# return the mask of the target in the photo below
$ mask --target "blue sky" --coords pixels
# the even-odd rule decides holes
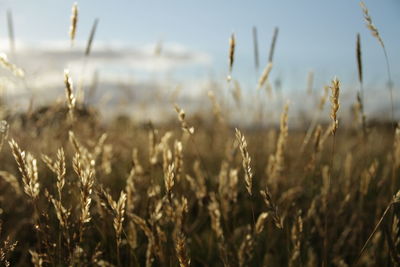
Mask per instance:
[[[86,0],[78,1],[79,17],[77,39],[85,42],[94,18],[99,18],[100,22],[96,38],[98,42],[119,42],[138,47],[161,40],[179,44],[190,49],[210,55],[211,62],[199,72],[203,75],[210,72],[223,76],[227,70],[228,38],[233,31],[237,37],[237,54],[233,75],[245,81],[254,81],[256,77],[254,70],[251,29],[257,25],[261,62],[261,66],[265,65],[274,27],[278,26],[280,30],[274,59],[275,63],[272,77],[282,76],[291,87],[295,87],[300,82],[306,83],[306,75],[310,70],[314,70],[317,84],[326,82],[335,75],[350,83],[356,80],[356,71],[354,50],[356,32],[361,35],[366,82],[372,84],[383,83],[386,78],[384,61],[381,49],[376,41],[365,27],[358,1],[342,0],[329,1],[313,0],[291,1],[244,1],[236,0],[228,1],[204,0],[200,1],[174,0],[162,1],[148,0],[144,1],[128,0],[118,1]],[[22,42],[31,43],[49,41],[64,41],[68,44],[68,32],[70,12],[73,1],[55,0],[2,0],[0,4],[1,11],[0,21],[5,21],[5,9],[11,9],[14,17],[16,38]],[[373,21],[378,28],[387,48],[394,77],[400,77],[400,2],[396,0],[365,1],[370,11]],[[0,37],[7,38],[6,23],[0,29]],[[400,80],[395,78],[396,84]]]

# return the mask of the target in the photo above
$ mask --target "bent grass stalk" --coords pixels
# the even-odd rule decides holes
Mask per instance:
[[[365,22],[366,27],[369,29],[373,37],[376,38],[380,45],[383,51],[385,60],[388,78],[388,80],[387,85],[390,93],[391,113],[391,120],[393,128],[394,130],[395,128],[394,113],[393,92],[393,83],[391,75],[391,70],[388,56],[386,48],[384,43],[376,26],[373,24],[371,16],[369,15],[369,11],[364,2],[360,1],[360,6],[362,10]]]

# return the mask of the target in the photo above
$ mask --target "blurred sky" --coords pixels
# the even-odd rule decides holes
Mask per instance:
[[[253,26],[257,26],[261,64],[261,69],[265,66],[274,27],[279,26],[279,35],[274,58],[275,62],[272,77],[281,77],[292,88],[304,89],[307,73],[312,69],[315,73],[316,83],[326,83],[335,75],[350,83],[356,83],[355,39],[357,31],[361,34],[365,79],[368,84],[384,84],[386,79],[385,64],[381,47],[366,28],[358,1],[346,0],[324,1],[319,0],[283,1],[203,0],[199,1],[175,0],[162,1],[148,0],[122,0],[118,1],[84,0],[79,2],[79,17],[77,39],[85,43],[94,19],[99,17],[100,21],[93,50],[96,51],[96,44],[116,43],[134,47],[144,47],[161,40],[166,43],[177,44],[189,50],[208,55],[208,60],[202,61],[201,66],[190,74],[202,77],[213,73],[220,77],[227,74],[228,37],[234,31],[237,38],[237,53],[233,75],[245,82],[253,83],[257,79],[254,69],[252,35],[251,31]],[[68,47],[68,33],[72,1],[58,0],[0,0],[0,22],[0,35],[2,42],[7,41],[6,10],[11,9],[13,13],[16,39],[22,44],[44,44],[48,41],[65,43]],[[400,70],[400,1],[394,0],[370,1],[366,2],[374,23],[378,28],[387,48],[395,82],[399,84]],[[183,68],[180,73],[186,73]]]

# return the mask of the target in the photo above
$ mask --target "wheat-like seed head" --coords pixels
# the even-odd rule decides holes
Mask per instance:
[[[267,209],[267,212],[270,212],[274,223],[277,228],[282,229],[283,227],[283,221],[279,214],[278,213],[278,209],[277,205],[273,202],[271,194],[268,188],[265,189],[267,190],[262,190],[260,191],[260,195],[262,196]]]
[[[303,221],[301,215],[301,210],[299,210],[298,213],[296,220],[293,226],[292,227],[291,233],[291,237],[294,247],[289,262],[289,266],[297,266],[296,264],[299,260],[300,256],[300,252],[302,236],[303,232]]]
[[[34,158],[32,154],[28,152],[25,157],[26,163],[28,166],[28,170],[30,178],[30,188],[31,192],[36,192],[37,190],[37,196],[39,192],[38,173],[37,164],[37,160]]]
[[[264,212],[260,214],[257,220],[255,228],[255,232],[256,234],[260,234],[263,231],[266,220],[268,217],[269,213],[268,212]]]
[[[269,178],[276,182],[276,180],[282,172],[284,168],[284,157],[288,134],[288,111],[289,107],[288,103],[286,103],[282,112],[280,120],[280,133],[277,141],[275,154],[270,156],[267,168],[268,172]]]
[[[227,79],[229,82],[231,79],[231,75],[233,67],[234,61],[235,50],[236,44],[236,38],[234,33],[232,33],[229,40],[229,73]]]
[[[173,163],[168,166],[167,172],[164,176],[165,186],[167,194],[170,195],[173,187],[175,183],[174,179],[175,177],[175,168]]]
[[[21,173],[24,180],[28,182],[29,180],[29,174],[26,162],[25,161],[25,152],[21,150],[16,142],[15,142],[13,138],[9,143],[10,146],[14,157],[18,165],[18,167]]]
[[[65,157],[63,148],[60,148],[57,153],[57,160],[55,164],[55,167],[57,171],[57,188],[59,192],[60,196],[61,194],[61,192],[65,184],[66,167],[65,164]]]
[[[286,143],[288,135],[289,130],[288,129],[288,114],[289,106],[287,102],[284,107],[284,109],[281,115],[280,124],[280,134],[278,140],[276,156],[277,163],[282,165],[280,169],[283,169],[283,158],[284,150]]]
[[[363,81],[362,61],[361,44],[360,35],[358,32],[356,42],[356,55],[358,71],[359,82],[362,83]]]
[[[338,79],[336,78],[334,78],[333,82],[332,80],[331,91],[331,99],[330,97],[331,105],[331,117],[333,121],[332,125],[332,129],[331,131],[334,136],[338,127],[338,123],[337,114],[338,111],[340,106],[339,101],[340,87],[340,83]]]
[[[82,165],[82,160],[80,154],[76,153],[73,158],[73,166],[74,170],[78,176],[79,180],[80,190],[80,200],[81,208],[80,221],[82,225],[89,222],[91,219],[90,206],[92,199],[91,195],[94,182],[94,172],[90,166],[85,168]]]
[[[172,163],[173,156],[168,142],[171,135],[165,135],[162,140],[162,147],[159,148],[162,150],[163,164],[162,163],[164,173],[167,173],[169,165]]]
[[[362,2],[361,0],[360,5],[362,9],[366,25],[366,26],[370,31],[373,36],[374,37],[375,37],[383,48],[385,47],[382,39],[376,26],[373,24],[371,16],[370,17],[368,9],[363,1]]]
[[[76,158],[79,159],[80,167],[85,170],[93,172],[94,175],[95,173],[95,168],[96,162],[94,153],[89,152],[89,150],[83,145],[79,142],[75,135],[73,131],[69,131],[69,140],[71,144],[74,148],[76,152]]]
[[[186,239],[183,233],[181,232],[179,233],[178,233],[175,239],[175,248],[178,260],[179,260],[180,267],[189,267],[191,262],[189,257],[188,256],[187,248]]]
[[[121,237],[125,213],[125,209],[127,194],[122,191],[119,198],[118,202],[112,202],[112,207],[115,214],[114,221],[113,219],[113,224],[116,234],[118,247],[121,243]]]
[[[31,154],[27,154],[19,148],[18,144],[12,139],[9,143],[14,157],[17,163],[20,173],[21,173],[24,186],[24,192],[30,197],[34,200],[36,200],[39,194],[40,190],[40,185],[38,179],[37,166],[36,161]]]
[[[178,141],[175,140],[174,145],[174,163],[176,178],[179,183],[181,176],[183,165],[183,147],[182,142]]]
[[[82,179],[81,184],[81,214],[80,221],[83,223],[88,223],[91,219],[90,208],[91,200],[92,200],[90,195],[91,195],[94,178],[93,180],[93,173],[91,172],[89,173],[85,172],[85,175],[80,179]]]
[[[181,124],[182,129],[189,134],[192,135],[194,134],[194,127],[190,127],[187,123],[185,119],[185,111],[182,109],[176,104],[174,106],[176,111],[178,114],[178,118]]]
[[[251,197],[252,194],[252,185],[253,175],[250,163],[251,163],[251,159],[248,152],[247,147],[247,142],[245,138],[240,131],[237,128],[235,129],[236,133],[236,139],[239,144],[239,148],[241,152],[242,156],[242,164],[245,174],[245,182],[246,188]]]
[[[0,64],[5,68],[12,72],[16,77],[21,77],[21,78],[25,76],[25,74],[23,70],[10,62],[9,61],[6,54],[2,53],[0,53]]]
[[[258,82],[258,86],[257,89],[259,89],[264,85],[267,80],[272,69],[273,64],[271,63],[273,62],[269,62],[263,71],[263,72],[260,77]]]
[[[76,33],[78,17],[78,7],[76,2],[75,2],[72,7],[71,14],[71,23],[69,33],[70,39],[72,45],[74,42]]]
[[[68,69],[64,70],[64,79],[66,94],[68,110],[69,110],[70,118],[73,119],[73,111],[75,107],[76,103],[76,99],[73,92],[73,82],[70,76],[69,71]]]
[[[91,219],[90,209],[92,188],[94,181],[93,173],[91,172],[84,172],[84,174],[81,178],[81,214],[80,221],[83,223],[88,223]]]

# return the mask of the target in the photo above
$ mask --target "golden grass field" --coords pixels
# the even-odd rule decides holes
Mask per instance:
[[[6,266],[379,266],[398,266],[400,262],[400,192],[400,127],[391,119],[371,120],[364,115],[362,90],[354,101],[355,119],[350,123],[342,123],[339,115],[341,94],[340,78],[334,79],[327,86],[315,110],[321,115],[294,128],[290,126],[291,103],[282,105],[276,112],[281,118],[267,127],[246,123],[232,122],[230,114],[239,108],[213,93],[209,95],[210,112],[187,113],[177,105],[169,107],[177,113],[174,119],[167,118],[157,123],[136,121],[127,116],[115,115],[107,120],[101,117],[101,108],[87,105],[77,96],[78,90],[67,70],[65,76],[65,100],[22,111],[14,111],[5,101],[1,101],[0,150],[0,215],[1,223],[0,263]],[[384,50],[384,44],[366,8],[362,6],[367,25]],[[228,46],[229,76],[234,66],[236,38],[232,35]],[[273,65],[272,55],[258,82],[258,88],[264,88]],[[2,56],[1,64],[17,77],[23,76],[22,70]],[[356,51],[360,89],[363,85],[361,52],[358,38]],[[78,13],[75,6],[72,11],[70,38],[74,39]],[[253,118],[258,111],[241,108],[242,118]],[[232,86],[234,77],[228,77],[227,85]],[[247,97],[244,90],[240,97]]]

